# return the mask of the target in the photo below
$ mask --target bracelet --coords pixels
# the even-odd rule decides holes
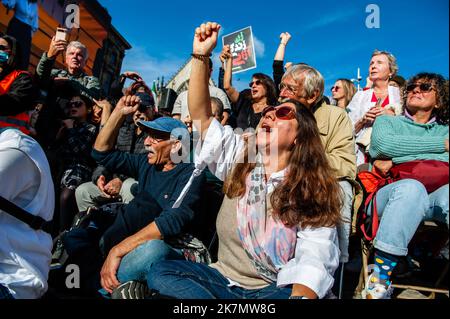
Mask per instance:
[[[196,59],[201,61],[205,62],[210,58],[212,54],[207,55],[203,55],[197,54],[192,53],[191,56]]]

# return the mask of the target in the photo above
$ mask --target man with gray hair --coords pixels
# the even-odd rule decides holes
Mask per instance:
[[[73,41],[68,44],[65,40],[58,40],[53,36],[48,52],[44,52],[38,65],[36,71],[40,84],[45,89],[49,89],[53,81],[56,86],[60,86],[63,83],[68,85],[77,91],[90,98],[99,98],[100,92],[100,85],[99,81],[96,77],[87,75],[83,70],[86,64],[88,57],[88,51],[85,45],[77,41]],[[53,69],[57,56],[64,51],[65,49],[65,59],[66,69]]]
[[[51,147],[55,140],[56,135],[60,127],[60,121],[69,116],[67,106],[68,101],[73,95],[80,94],[87,97],[92,100],[99,99],[101,90],[99,81],[96,77],[87,75],[83,70],[86,64],[88,57],[88,51],[85,45],[77,41],[73,41],[68,44],[66,40],[57,39],[54,36],[49,47],[48,52],[44,52],[36,69],[36,74],[40,88],[47,93],[47,97],[48,106],[43,109],[40,114],[37,126],[43,129],[38,130],[39,142],[45,147]],[[65,52],[65,69],[54,69],[55,62],[59,54]]]
[[[348,261],[348,243],[350,232],[350,225],[353,194],[353,186],[356,176],[356,161],[355,148],[352,123],[345,110],[328,105],[324,100],[324,78],[317,70],[310,66],[305,64],[298,64],[289,68],[282,78],[280,86],[280,99],[293,99],[299,101],[311,110],[314,114],[329,163],[335,171],[343,192],[343,201],[342,214],[345,224],[338,229],[341,256],[340,261],[344,263]]]

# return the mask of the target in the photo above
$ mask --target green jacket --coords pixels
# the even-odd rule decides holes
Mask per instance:
[[[54,59],[49,59],[45,51],[36,69],[36,72],[40,86],[48,90],[50,88],[52,80],[59,77],[62,78],[68,78],[70,81],[70,86],[76,91],[92,99],[93,98],[98,99],[100,96],[101,87],[98,78],[90,76],[83,72],[76,76],[69,74],[68,70],[57,69],[53,69],[55,61]]]

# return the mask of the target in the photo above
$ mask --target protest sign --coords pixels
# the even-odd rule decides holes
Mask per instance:
[[[256,68],[256,60],[254,43],[252,31],[252,27],[247,27],[245,28],[224,36],[222,38],[223,45],[230,45],[230,50],[233,56],[233,66],[232,73],[238,73],[243,72],[248,70]]]

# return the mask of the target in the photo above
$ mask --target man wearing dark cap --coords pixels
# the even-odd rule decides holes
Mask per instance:
[[[139,108],[140,100],[137,96],[126,96],[120,100],[103,129],[99,133],[92,154],[99,164],[107,168],[135,178],[139,181],[138,195],[124,209],[123,214],[119,213],[113,225],[104,235],[101,244],[107,257],[101,271],[101,286],[110,293],[121,284],[131,280],[146,281],[146,276],[152,263],[157,260],[172,258],[183,258],[182,254],[167,243],[170,238],[176,237],[183,233],[188,233],[196,236],[196,232],[200,231],[201,225],[195,210],[200,197],[200,192],[205,176],[194,174],[194,165],[180,162],[183,158],[188,157],[188,149],[189,134],[186,127],[181,121],[171,118],[159,118],[154,121],[140,121],[139,125],[147,134],[144,144],[149,154],[133,155],[113,150],[115,138],[122,123],[127,115],[133,113]],[[123,229],[128,227],[127,234]]]

